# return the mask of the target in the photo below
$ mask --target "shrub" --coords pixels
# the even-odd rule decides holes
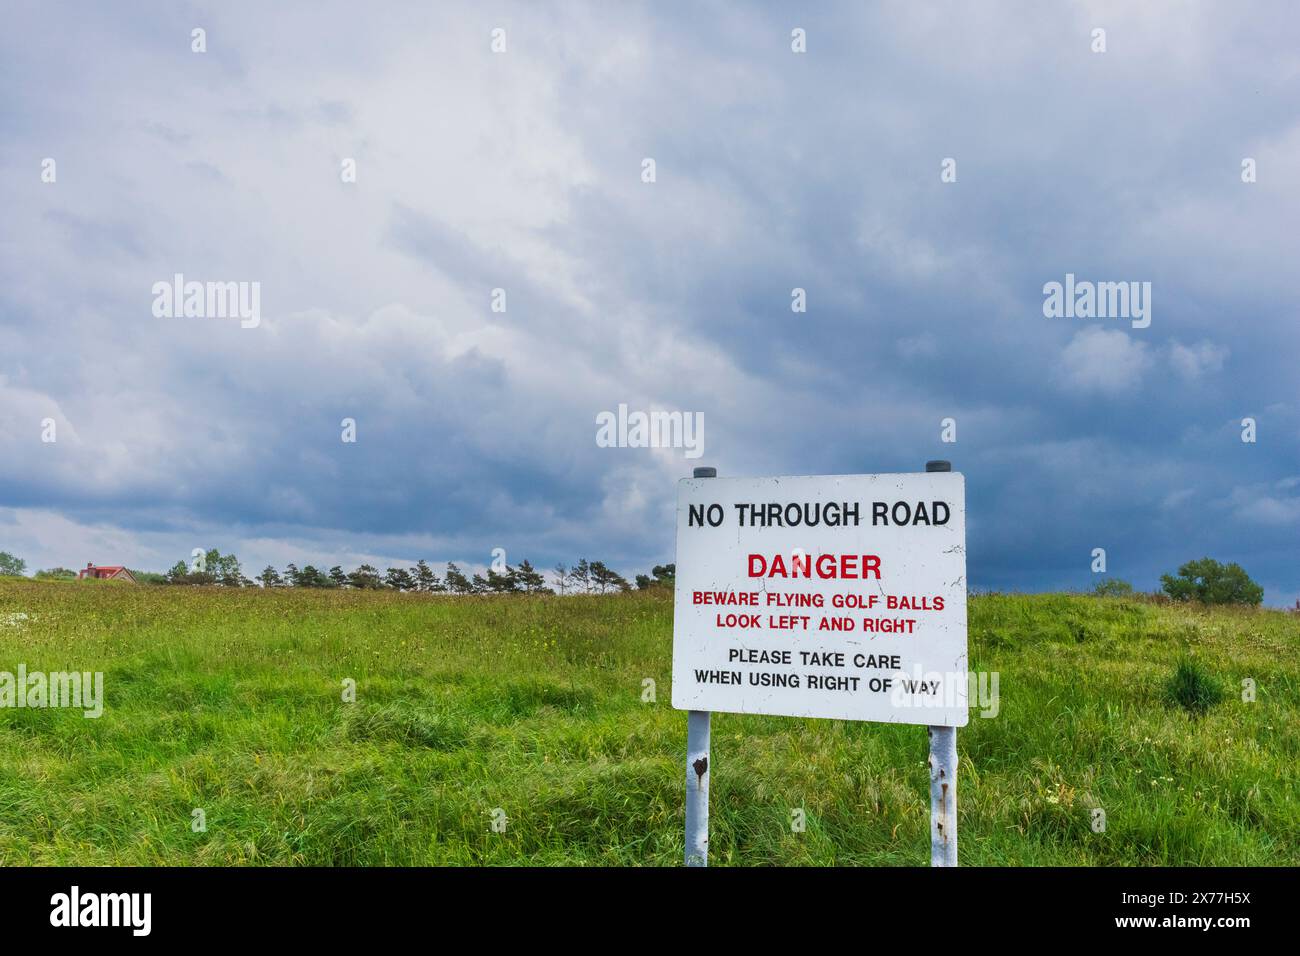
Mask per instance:
[[[60,567],[38,570],[34,576],[36,580],[76,580],[77,574],[72,570]]]
[[[1199,560],[1187,562],[1179,568],[1177,576],[1166,574],[1161,577],[1163,589],[1172,599],[1185,601],[1194,599],[1207,604],[1239,604],[1258,606],[1263,600],[1263,589],[1236,563],[1225,565],[1207,557]]]
[[[1104,597],[1125,597],[1133,595],[1135,589],[1129,582],[1116,578],[1110,578],[1098,582],[1092,592],[1093,596]]]

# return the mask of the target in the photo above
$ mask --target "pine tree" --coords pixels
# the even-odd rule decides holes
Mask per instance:
[[[215,568],[218,582],[222,585],[229,587],[240,587],[245,579],[240,563],[236,556],[232,554],[218,556]],[[209,564],[209,571],[214,570]]]
[[[604,594],[612,590],[628,591],[631,587],[624,578],[616,572],[608,568],[603,562],[595,561],[590,564],[590,575],[593,583],[598,593]]]
[[[214,549],[208,553],[208,571],[213,574],[217,582],[224,586],[239,587],[244,578],[239,560],[234,554],[222,555]]]
[[[515,575],[519,588],[527,593],[550,593],[550,589],[546,585],[544,576],[539,572],[525,558],[516,569]]]
[[[420,559],[410,573],[416,590],[426,593],[432,592],[442,589],[438,578],[423,559]]]
[[[389,567],[387,570],[385,579],[388,586],[399,591],[406,591],[413,590],[414,586],[414,582],[409,573],[405,569]]]
[[[377,569],[369,564],[363,564],[348,575],[348,580],[352,587],[363,590],[368,589],[381,589],[384,585]]]
[[[503,573],[499,573],[492,568],[488,568],[487,578],[484,584],[484,589],[492,593],[510,593],[517,592],[520,588],[515,571],[507,567]],[[479,580],[476,574],[476,581]]]
[[[329,586],[329,579],[322,572],[311,565],[308,565],[303,568],[299,576],[299,585],[304,587],[313,588],[321,588]]]
[[[584,557],[577,562],[570,576],[575,586],[575,591],[579,586],[584,593],[589,593],[592,586],[591,567]]]
[[[446,581],[447,588],[455,594],[468,594],[473,593],[473,586],[469,579],[463,574],[455,563],[449,562],[447,566]]]

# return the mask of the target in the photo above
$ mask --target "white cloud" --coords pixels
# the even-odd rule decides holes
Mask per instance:
[[[1209,373],[1216,373],[1221,371],[1230,353],[1227,347],[1217,345],[1207,339],[1189,347],[1176,341],[1169,346],[1169,360],[1173,368],[1186,380],[1194,381]]]
[[[1285,479],[1270,486],[1252,485],[1234,489],[1230,498],[1234,515],[1244,521],[1266,526],[1287,526],[1300,523],[1300,496],[1285,494],[1294,487],[1293,480]]]
[[[1123,331],[1091,327],[1077,332],[1062,352],[1062,383],[1066,388],[1080,392],[1113,395],[1133,390],[1139,385],[1152,363],[1145,343],[1139,342]]]

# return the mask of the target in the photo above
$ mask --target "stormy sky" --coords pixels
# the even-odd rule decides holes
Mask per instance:
[[[201,546],[237,552],[250,576],[266,564],[489,563],[494,547],[542,566],[587,556],[632,574],[673,558],[675,481],[703,463],[729,476],[911,471],[944,457],[967,476],[969,579],[979,589],[1091,588],[1093,548],[1106,549],[1108,572],[1148,590],[1181,562],[1204,555],[1242,563],[1278,605],[1300,598],[1300,13],[1289,3],[998,3],[994,4],[174,4],[6,4],[0,36],[0,546],[39,567],[111,563],[161,571]],[[598,446],[596,417],[619,407],[702,414],[704,451]],[[1077,281],[1151,283],[1149,327],[1118,317],[1045,317],[1045,283]],[[157,314],[154,287],[174,278],[259,285],[260,320]],[[806,311],[792,311],[792,289],[805,289]]]

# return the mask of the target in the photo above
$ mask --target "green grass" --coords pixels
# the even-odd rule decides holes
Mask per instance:
[[[106,712],[96,721],[69,710],[0,710],[0,863],[100,865],[679,864],[682,853],[685,715],[670,708],[671,599],[662,593],[583,598],[446,598],[358,592],[232,591],[0,579],[0,670],[103,670]],[[1300,618],[1275,611],[1212,610],[1068,595],[991,596],[971,600],[971,667],[1000,673],[1000,713],[960,730],[959,837],[963,865],[1300,865]],[[926,731],[913,727],[719,714],[713,718],[712,864],[923,865],[929,862]],[[1225,692],[1217,703],[1197,692],[1192,712],[1169,696],[1180,664]],[[807,832],[790,832],[791,809],[806,810]],[[1089,827],[1093,806],[1107,813],[1104,834]],[[492,809],[507,813],[506,833],[491,832]],[[642,703],[644,679],[656,681],[658,703]],[[1242,679],[1255,680],[1257,700],[1241,701]],[[195,808],[206,813],[207,832],[190,830]],[[356,703],[343,702],[343,681],[356,681]]]

